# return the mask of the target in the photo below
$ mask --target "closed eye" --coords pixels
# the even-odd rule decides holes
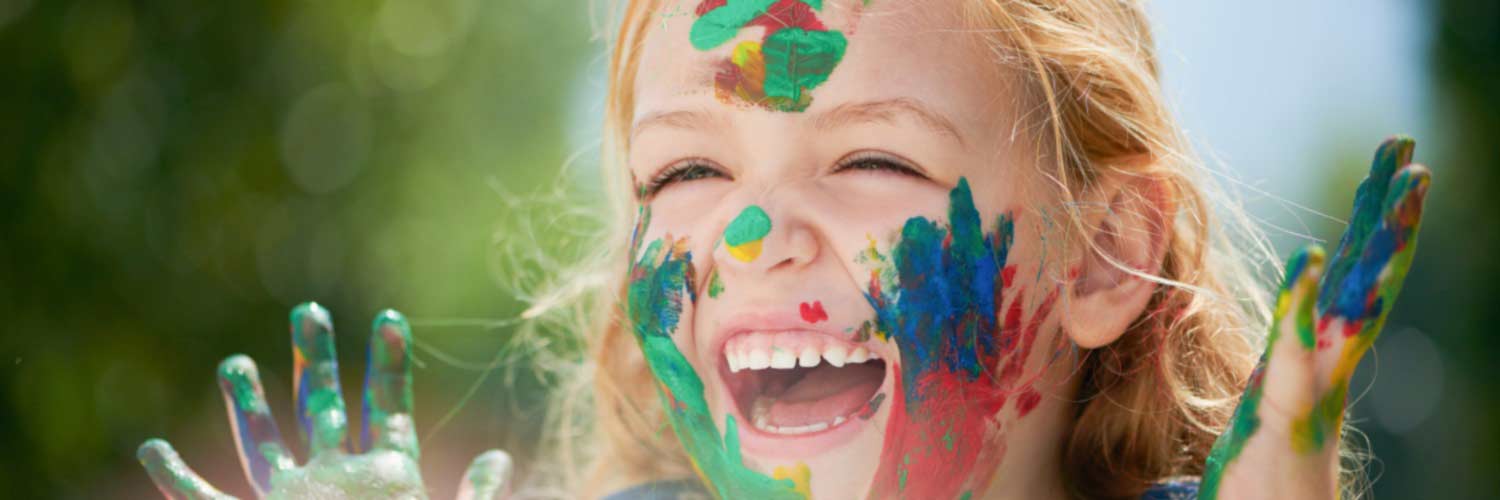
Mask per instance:
[[[852,172],[889,173],[908,176],[920,179],[929,179],[920,169],[904,159],[889,154],[871,151],[860,151],[847,156],[836,164],[834,168],[834,173]]]
[[[729,175],[706,159],[700,158],[688,158],[667,166],[649,180],[641,190],[643,198],[648,199],[654,196],[661,191],[676,184],[711,178],[717,178],[730,179]]]

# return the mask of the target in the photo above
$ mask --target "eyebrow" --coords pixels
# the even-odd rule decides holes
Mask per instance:
[[[917,99],[904,97],[880,100],[846,103],[817,114],[813,121],[814,128],[821,132],[852,124],[875,122],[894,123],[902,117],[912,119],[937,132],[950,136],[961,145],[965,144],[964,139],[952,121]],[[655,127],[664,127],[688,130],[702,129],[726,125],[723,115],[699,110],[675,110],[650,113],[640,118],[632,125],[631,142],[645,130]]]
[[[688,130],[701,129],[725,125],[721,115],[713,114],[699,110],[678,110],[670,111],[653,112],[639,118],[631,127],[630,142],[635,142],[635,138],[645,130],[655,127],[664,127]]]
[[[903,97],[890,99],[842,104],[819,115],[814,121],[815,130],[825,131],[849,124],[867,122],[877,122],[894,123],[901,117],[911,118],[937,132],[950,136],[962,146],[965,142],[954,123],[946,117],[917,99]]]

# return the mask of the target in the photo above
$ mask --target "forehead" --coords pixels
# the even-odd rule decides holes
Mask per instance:
[[[965,22],[961,9],[961,0],[825,0],[816,17],[827,29],[840,31],[847,40],[846,52],[825,81],[810,92],[812,99],[807,114],[853,102],[907,98],[922,102],[962,127],[988,124],[997,112],[996,106],[1009,104],[1008,80],[982,35]],[[634,86],[635,118],[665,110],[716,104],[747,112],[761,111],[737,102],[723,102],[716,98],[715,78],[740,42],[761,40],[765,34],[764,27],[753,26],[739,30],[734,38],[704,51],[694,47],[690,34],[700,0],[664,0],[648,24]],[[789,120],[804,113],[784,113]]]

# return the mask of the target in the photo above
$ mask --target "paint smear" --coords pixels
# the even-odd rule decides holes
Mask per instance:
[[[762,253],[764,237],[768,235],[771,229],[771,220],[765,211],[756,205],[749,205],[734,219],[729,223],[724,233],[724,241],[728,252],[735,258],[743,262],[752,262]]]
[[[315,456],[324,452],[335,450],[351,451],[346,438],[347,416],[341,392],[331,319],[327,310],[315,303],[305,303],[294,308],[290,316],[294,363],[294,390],[296,397],[297,418],[309,443],[309,454]]]
[[[1263,395],[1264,375],[1279,337],[1285,333],[1297,334],[1298,346],[1317,355],[1332,345],[1331,335],[1342,335],[1344,342],[1330,374],[1329,386],[1302,415],[1292,419],[1289,430],[1291,451],[1301,454],[1317,453],[1338,440],[1350,379],[1360,360],[1378,336],[1412,262],[1429,176],[1400,170],[1411,163],[1414,140],[1398,135],[1383,142],[1377,151],[1368,176],[1357,189],[1350,223],[1321,275],[1308,269],[1320,267],[1325,257],[1317,245],[1300,251],[1290,259],[1278,298],[1267,347],[1232,418],[1229,428],[1217,439],[1206,463],[1199,498],[1216,499],[1225,470],[1236,460],[1262,423],[1258,411]],[[1280,326],[1289,313],[1293,315],[1293,332],[1283,332]],[[1332,328],[1334,318],[1343,321],[1343,328]]]
[[[775,111],[803,111],[811,104],[810,91],[827,80],[844,55],[848,41],[842,32],[826,29],[815,13],[822,8],[822,0],[703,0],[695,10],[699,18],[690,29],[690,40],[697,50],[711,50],[733,39],[742,29],[760,27],[765,30],[761,41],[745,41],[737,44],[715,77],[716,94],[723,101],[737,100]]]
[[[815,301],[809,304],[805,302],[800,304],[800,314],[802,319],[809,323],[816,323],[828,320],[828,316],[823,307],[820,301]]]
[[[891,252],[882,255],[873,243],[860,260],[873,267],[867,297],[876,312],[874,334],[899,345],[900,359],[891,363],[899,372],[879,468],[871,496],[881,498],[956,498],[985,490],[1006,449],[1000,412],[1008,407],[1015,408],[1016,418],[1024,417],[1041,399],[1033,395],[1032,380],[1023,378],[1024,365],[1034,345],[1041,323],[1049,314],[1058,294],[1055,288],[1046,293],[1029,319],[1024,316],[1024,290],[1013,285],[1015,268],[1006,266],[1015,228],[1010,214],[999,216],[995,232],[985,234],[966,179],[950,193],[949,221],[945,225],[920,217],[907,220]]]
[[[724,286],[719,274],[715,268],[710,274],[707,293],[710,298],[717,298],[724,292]]]
[[[737,424],[733,416],[726,416],[722,435],[716,427],[705,398],[703,381],[670,338],[676,330],[685,302],[695,301],[693,270],[686,240],[667,237],[653,241],[641,251],[641,237],[650,220],[649,208],[643,207],[631,242],[632,254],[641,256],[631,267],[626,300],[630,326],[656,381],[659,395],[674,432],[690,458],[695,469],[719,498],[806,499],[794,480],[773,478],[749,468],[743,462],[738,440]]]
[[[773,471],[773,478],[781,480],[791,480],[795,485],[794,489],[806,498],[811,498],[810,483],[810,468],[804,463],[799,462],[794,466],[778,466]]]

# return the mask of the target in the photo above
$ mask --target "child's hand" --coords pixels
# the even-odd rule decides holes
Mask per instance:
[[[1289,259],[1268,339],[1268,346],[1225,433],[1219,437],[1207,461],[1199,498],[1337,499],[1338,445],[1349,380],[1358,362],[1377,337],[1399,291],[1411,263],[1430,173],[1424,166],[1410,164],[1414,142],[1410,138],[1398,137],[1386,140],[1377,151],[1370,173],[1357,190],[1352,219],[1335,253],[1326,259],[1322,249],[1312,245]]]
[[[407,352],[411,341],[410,327],[398,312],[387,310],[376,318],[367,358],[364,397],[362,454],[347,453],[347,420],[338,377],[332,327],[327,311],[312,302],[295,308],[291,314],[297,418],[308,441],[310,458],[301,468],[295,465],[292,453],[281,440],[252,360],[242,354],[229,357],[219,365],[218,381],[225,400],[241,464],[258,497],[279,498],[427,498],[418,467],[419,451],[412,419],[411,362]],[[139,447],[138,457],[161,492],[169,499],[231,499],[194,473],[165,441],[152,438]],[[492,450],[475,457],[461,483],[458,499],[488,499],[502,495],[511,470],[511,459],[502,451]]]

